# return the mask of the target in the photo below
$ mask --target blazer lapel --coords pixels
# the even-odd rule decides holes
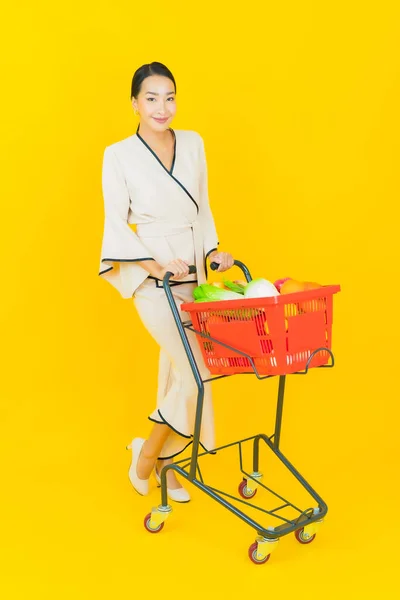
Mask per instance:
[[[174,152],[171,170],[168,170],[162,162],[157,155],[146,142],[142,137],[139,132],[139,124],[136,133],[137,138],[138,138],[147,150],[149,152],[150,152],[163,170],[183,191],[186,195],[193,202],[196,207],[197,213],[198,215],[199,209],[198,204],[192,195],[187,188],[174,174],[174,169],[176,161],[177,151],[177,142],[176,133],[170,128],[173,133],[174,137]],[[182,150],[178,144],[178,153]]]

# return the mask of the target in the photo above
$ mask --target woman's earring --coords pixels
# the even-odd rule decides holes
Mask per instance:
[[[137,116],[139,113],[136,108],[135,110],[134,108],[134,114]]]

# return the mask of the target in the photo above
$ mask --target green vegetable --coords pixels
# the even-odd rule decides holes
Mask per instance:
[[[244,291],[246,286],[244,286],[241,284],[237,284],[228,280],[224,280],[223,282],[225,286],[229,288],[233,291],[240,294],[244,294]]]
[[[202,284],[195,288],[193,292],[193,296],[196,302],[202,302],[206,301],[210,302],[224,300],[230,300],[239,299],[243,300],[243,295],[228,290],[224,290],[215,286],[208,284]]]

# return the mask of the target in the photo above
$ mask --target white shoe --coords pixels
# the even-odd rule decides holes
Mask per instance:
[[[146,440],[141,438],[135,438],[126,448],[132,450],[132,459],[131,464],[129,470],[129,478],[135,490],[141,495],[147,495],[149,491],[149,479],[144,480],[139,478],[137,474],[137,466],[139,458],[143,445]]]
[[[182,487],[177,489],[171,489],[167,487],[167,494],[170,499],[176,502],[186,503],[190,501],[191,497],[187,490]],[[161,485],[161,479],[157,472],[156,467],[155,467],[153,472],[156,480],[159,485]]]

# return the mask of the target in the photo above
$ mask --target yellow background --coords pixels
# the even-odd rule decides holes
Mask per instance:
[[[3,14],[1,66],[3,132],[1,139],[2,188],[1,419],[1,598],[72,598],[179,597],[206,593],[208,598],[282,594],[311,598],[397,598],[398,509],[395,488],[398,477],[398,229],[400,104],[399,5],[385,0],[378,3],[351,2],[217,3],[73,2],[12,3]],[[222,248],[249,265],[253,277],[295,277],[343,286],[335,299],[333,347],[337,362],[335,369],[313,371],[306,377],[288,377],[281,448],[328,503],[328,518],[313,544],[301,547],[291,535],[283,538],[268,564],[257,568],[246,557],[255,532],[194,488],[190,505],[176,506],[161,535],[149,536],[142,526],[143,516],[160,501],[158,491],[143,499],[132,491],[127,476],[129,457],[124,445],[134,436],[147,434],[156,391],[157,348],[141,324],[130,300],[123,300],[113,288],[97,276],[103,225],[101,166],[104,147],[135,132],[137,123],[130,105],[130,83],[135,68],[154,59],[165,63],[177,78],[178,113],[172,127],[199,131],[205,140],[209,170],[209,190]],[[214,383],[218,444],[259,432],[272,433],[277,381],[237,376]],[[235,453],[207,459],[212,480],[234,491],[240,479]],[[285,487],[296,496],[296,485],[272,463],[267,472],[272,488]]]

